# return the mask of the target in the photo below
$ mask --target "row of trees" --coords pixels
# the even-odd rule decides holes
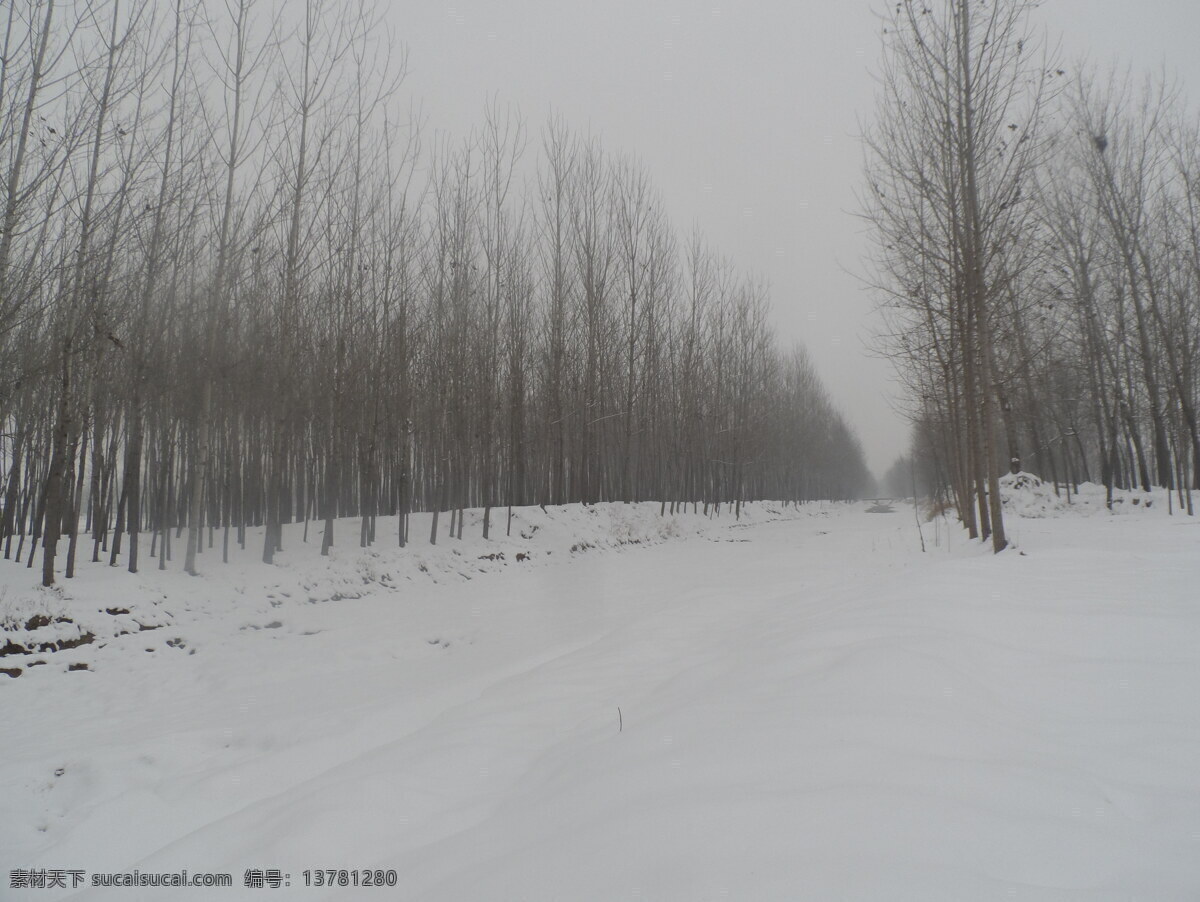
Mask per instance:
[[[1200,391],[1200,122],[1167,80],[1065,70],[1031,37],[1033,3],[1022,0],[949,0],[923,4],[903,0],[885,16],[885,58],[877,123],[869,134],[865,212],[875,229],[875,284],[882,296],[881,348],[894,359],[908,390],[918,453],[933,484],[946,486],[971,536],[991,537],[997,551],[1005,546],[997,482],[1000,475],[1029,465],[1057,484],[1098,479],[1113,488],[1158,485],[1177,490],[1180,503],[1192,511],[1191,491],[1200,481],[1200,445],[1196,409]]]
[[[777,347],[764,284],[739,274],[697,235],[680,240],[644,167],[553,120],[532,137],[517,113],[490,103],[481,126],[457,144],[442,136],[423,149],[413,118],[395,115],[404,63],[370,8],[308,0],[287,28],[253,0],[148,2],[17,0],[3,9],[0,80],[0,321],[4,555],[32,566],[40,542],[44,584],[53,583],[60,540],[67,542],[65,575],[72,576],[80,538],[91,542],[91,559],[137,567],[146,542],[162,568],[185,533],[184,567],[194,574],[208,548],[246,542],[247,526],[264,526],[263,559],[269,563],[284,541],[284,524],[322,522],[321,549],[329,551],[337,517],[361,517],[356,543],[373,542],[378,515],[399,515],[398,544],[408,542],[408,512],[433,511],[431,536],[463,534],[463,508],[482,507],[485,538],[499,506],[611,500],[737,506],[744,500],[855,496],[869,478],[857,440],[831,404],[802,350]]]

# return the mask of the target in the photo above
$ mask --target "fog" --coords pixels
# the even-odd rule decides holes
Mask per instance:
[[[871,468],[879,475],[906,446],[908,427],[897,410],[891,365],[870,351],[873,298],[863,283],[866,225],[855,216],[862,158],[858,134],[872,114],[880,29],[869,3],[762,0],[736,3],[618,2],[567,4],[545,0],[493,3],[470,0],[453,4],[395,4],[389,11],[389,25],[410,56],[403,93],[420,111],[426,143],[439,132],[458,139],[479,123],[489,98],[518,108],[528,124],[531,156],[548,113],[560,113],[573,129],[599,135],[607,149],[637,155],[650,170],[678,230],[696,227],[741,270],[761,274],[770,282],[779,339],[806,345],[827,387],[861,437]],[[1200,63],[1192,46],[1200,29],[1200,7],[1186,0],[1133,4],[1111,0],[1057,0],[1045,3],[1035,18],[1071,70],[1082,53],[1105,65],[1115,60],[1136,70],[1177,72],[1184,89],[1200,84]]]

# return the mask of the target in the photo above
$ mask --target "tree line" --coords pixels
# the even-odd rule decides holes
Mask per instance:
[[[270,564],[288,536],[329,550],[335,540],[374,543],[378,516],[399,516],[394,543],[410,542],[408,513],[432,511],[431,541],[463,534],[465,507],[483,508],[483,537],[510,525],[513,505],[655,500],[670,508],[855,496],[869,479],[857,439],[831,403],[802,348],[781,349],[772,330],[767,286],[737,271],[696,233],[680,237],[642,163],[552,118],[534,135],[517,112],[493,100],[469,137],[423,141],[419,122],[400,101],[406,59],[372,7],[310,0],[289,6],[291,21],[256,0],[141,2],[106,0],[15,0],[0,13],[0,322],[4,556],[32,567],[40,549],[43,584],[74,573],[81,538],[92,558],[137,571],[146,552],[163,568],[176,556],[190,572],[263,526],[262,559]],[[357,517],[356,536],[335,536],[335,520]]]
[[[1005,546],[998,477],[1028,467],[1069,493],[1082,481],[1104,482],[1111,507],[1115,488],[1164,486],[1190,515],[1200,475],[1200,162],[1200,119],[1169,76],[1138,78],[1125,69],[1066,66],[1036,37],[1035,3],[1024,0],[901,0],[881,16],[884,53],[876,120],[868,132],[863,210],[874,235],[871,282],[881,298],[880,348],[893,359],[906,386],[922,483],[944,488],[972,537],[991,538],[996,551]]]

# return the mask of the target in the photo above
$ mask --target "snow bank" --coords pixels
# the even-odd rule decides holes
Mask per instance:
[[[1038,477],[1029,473],[1021,472],[1016,474],[1005,474],[999,480],[1001,500],[1007,511],[1023,517],[1039,517],[1058,515],[1066,505],[1052,487],[1048,486]]]
[[[1061,516],[1066,514],[1084,516],[1110,512],[1107,506],[1105,486],[1089,482],[1079,484],[1077,491],[1062,483],[1058,489],[1031,473],[1021,472],[1016,474],[1006,474],[1000,478],[1000,494],[1006,511],[1021,517],[1038,518]],[[1111,514],[1134,514],[1146,512],[1157,507],[1164,511],[1169,507],[1166,489],[1158,489],[1149,493],[1138,490],[1115,489]]]
[[[336,603],[382,593],[419,591],[422,586],[469,582],[484,575],[516,568],[528,570],[591,553],[649,546],[684,536],[710,536],[714,541],[729,540],[730,530],[798,515],[797,509],[774,503],[743,504],[739,516],[727,505],[706,514],[690,506],[672,513],[656,503],[516,507],[510,525],[506,508],[492,509],[489,541],[482,538],[483,509],[465,510],[462,540],[449,536],[450,514],[440,515],[437,544],[430,544],[432,514],[414,514],[410,519],[408,548],[399,548],[397,517],[378,518],[374,545],[359,548],[360,520],[340,520],[335,522],[335,544],[326,558],[319,555],[323,524],[310,523],[306,542],[303,523],[284,526],[284,549],[270,568],[261,562],[262,529],[249,531],[245,550],[232,543],[229,564],[222,563],[220,532],[198,558],[199,579],[180,574],[181,560],[171,561],[163,572],[143,547],[142,570],[136,577],[102,563],[78,562],[79,576],[46,590],[37,584],[41,571],[13,562],[0,562],[0,676],[16,677],[52,663],[57,670],[91,668],[95,650],[115,640],[195,651],[195,643],[180,632],[193,620],[222,621],[229,630],[283,629],[279,609],[287,605]],[[138,635],[163,630],[159,636]]]

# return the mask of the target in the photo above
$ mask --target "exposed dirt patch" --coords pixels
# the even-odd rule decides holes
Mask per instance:
[[[32,641],[28,646],[24,646],[9,639],[0,649],[0,657],[37,653],[55,652],[94,643],[95,639],[94,633],[85,632],[76,637],[54,641],[36,643]]]
[[[71,618],[64,616],[60,616],[56,618],[52,618],[48,615],[42,614],[37,614],[32,617],[26,622],[25,627],[26,631],[31,631],[51,625],[53,623],[70,623],[74,622]]]

